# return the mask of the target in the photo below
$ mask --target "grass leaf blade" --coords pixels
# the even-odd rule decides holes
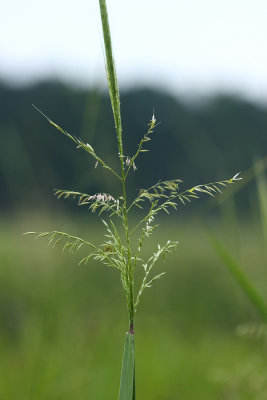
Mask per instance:
[[[99,0],[102,24],[105,52],[106,71],[109,90],[110,97],[117,134],[120,155],[123,156],[122,141],[122,127],[121,123],[120,100],[119,89],[115,64],[113,54],[112,44],[110,31],[108,14],[106,4],[106,0]]]
[[[232,256],[223,245],[213,232],[209,231],[209,240],[211,245],[221,260],[227,268],[233,277],[240,287],[250,300],[264,320],[267,321],[267,305],[266,303],[258,291],[249,278],[244,272],[239,264]]]
[[[127,332],[126,335],[124,351],[122,365],[121,378],[120,387],[119,400],[135,400],[135,361],[134,338],[134,334]]]

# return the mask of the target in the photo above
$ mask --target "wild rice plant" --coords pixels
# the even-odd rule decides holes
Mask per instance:
[[[117,171],[107,164],[89,143],[86,143],[78,137],[72,135],[55,123],[41,111],[35,107],[47,120],[51,125],[73,142],[76,147],[88,153],[95,161],[95,167],[100,166],[104,168],[121,183],[121,194],[118,198],[112,194],[103,192],[94,194],[82,193],[70,190],[56,190],[55,194],[58,199],[75,198],[79,205],[87,206],[91,212],[97,212],[101,219],[106,231],[103,242],[99,244],[59,231],[41,232],[42,233],[28,232],[38,238],[46,237],[53,247],[62,245],[64,250],[68,249],[72,254],[82,248],[88,249],[88,254],[80,260],[80,264],[86,264],[91,260],[99,261],[108,266],[118,271],[126,298],[129,318],[129,329],[126,336],[122,367],[119,400],[130,400],[135,399],[135,368],[134,329],[136,312],[144,291],[165,274],[165,272],[153,274],[154,267],[158,260],[165,260],[166,255],[175,249],[177,242],[169,240],[163,245],[159,244],[153,254],[146,260],[143,255],[143,248],[146,239],[150,238],[153,232],[157,228],[156,217],[163,212],[169,214],[170,210],[190,202],[204,194],[212,196],[221,191],[222,188],[240,179],[237,173],[233,178],[207,184],[198,185],[188,189],[180,190],[182,181],[178,179],[163,181],[159,181],[149,188],[140,190],[136,198],[129,200],[127,194],[127,181],[131,173],[135,171],[138,158],[149,150],[148,146],[153,136],[157,123],[154,113],[149,121],[146,132],[140,141],[134,154],[128,155],[124,153],[122,124],[120,106],[120,96],[116,71],[113,54],[108,16],[105,0],[99,0],[104,42],[106,73],[117,138],[119,167]],[[143,272],[143,278],[139,287],[135,288],[135,270],[141,268]],[[135,209],[142,210],[141,217],[133,223],[129,223],[129,216]],[[119,223],[123,229],[120,235]]]

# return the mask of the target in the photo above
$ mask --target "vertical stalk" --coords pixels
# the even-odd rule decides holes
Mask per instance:
[[[126,190],[124,172],[123,166],[122,168],[123,174],[122,183],[123,187],[124,209],[124,225],[127,244],[127,251],[128,255],[127,264],[126,269],[127,267],[127,272],[129,288],[128,301],[129,323],[130,324],[129,329],[129,333],[134,333],[134,286],[133,267],[131,251],[130,234],[129,236],[128,218],[127,203]]]
[[[129,332],[133,333],[134,329],[134,286],[133,269],[131,249],[128,220],[126,185],[126,177],[124,169],[124,162],[122,134],[122,128],[120,106],[120,100],[118,83],[112,47],[111,37],[107,9],[105,0],[99,0],[102,24],[105,48],[106,64],[106,71],[110,97],[116,129],[121,172],[121,177],[123,197],[123,223],[125,231],[125,235],[127,244],[127,264],[125,265],[128,283],[128,293],[126,293],[128,306],[130,329],[129,327]]]
[[[120,106],[120,101],[119,90],[114,59],[113,55],[108,16],[106,4],[106,0],[99,0],[102,24],[105,47],[106,65],[106,70],[110,97],[116,129],[119,155],[121,171],[121,177],[123,197],[123,223],[127,245],[127,258],[125,268],[127,279],[127,288],[126,293],[129,316],[129,331],[126,335],[122,367],[120,389],[119,400],[135,400],[135,361],[134,338],[134,286],[133,267],[129,229],[127,205],[126,184],[126,177],[124,169],[124,160],[122,134],[122,128]]]

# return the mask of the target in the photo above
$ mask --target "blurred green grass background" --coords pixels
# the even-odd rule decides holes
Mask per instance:
[[[125,303],[117,272],[96,263],[85,266],[78,266],[79,257],[47,247],[46,241],[34,241],[30,238],[22,236],[21,232],[31,228],[42,229],[61,226],[66,231],[78,232],[84,237],[98,239],[102,231],[93,221],[49,213],[45,215],[24,215],[11,222],[8,218],[1,223],[0,252],[1,272],[0,285],[1,355],[0,378],[0,398],[13,400],[48,399],[104,399],[117,398],[124,334],[127,329],[127,317]],[[170,238],[179,240],[180,244],[176,252],[156,268],[167,271],[167,275],[146,293],[137,317],[136,332],[137,394],[140,400],[193,399],[265,399],[267,392],[266,341],[236,334],[238,326],[251,322],[257,324],[261,321],[256,311],[212,250],[207,239],[205,224],[173,218],[161,221],[162,229],[149,244],[148,252],[159,242]],[[233,228],[218,221],[212,223],[223,241],[232,248],[245,270],[266,299],[266,251],[260,225],[254,221],[245,226],[235,228],[237,246],[232,243]]]
[[[152,149],[140,163],[130,182],[130,195],[135,195],[137,189],[150,186],[158,179],[183,178],[186,187],[217,179],[229,178],[242,169],[244,180],[215,199],[202,199],[161,220],[161,227],[147,244],[147,254],[169,239],[180,241],[177,251],[156,267],[158,271],[166,271],[167,275],[146,292],[137,316],[136,327],[136,361],[137,399],[145,400],[267,400],[266,329],[262,325],[262,334],[257,334],[257,327],[263,323],[261,316],[210,245],[208,233],[213,232],[238,263],[266,302],[267,272],[267,185],[266,181],[267,107],[230,96],[219,96],[199,102],[185,103],[164,93],[144,89],[122,94],[122,105],[127,154],[132,154],[155,108],[156,116],[162,122],[153,138]],[[0,400],[54,400],[117,399],[124,338],[127,327],[127,313],[118,273],[96,263],[78,267],[80,257],[49,248],[47,242],[22,235],[25,231],[62,230],[97,242],[104,231],[86,209],[79,210],[72,202],[57,202],[51,193],[53,188],[70,189],[92,193],[103,191],[119,192],[113,181],[62,137],[57,134],[30,106],[34,103],[73,134],[78,134],[100,151],[107,162],[115,163],[116,143],[112,118],[108,101],[97,88],[86,92],[51,82],[27,88],[16,89],[0,85],[0,132],[1,136],[0,163]],[[137,281],[141,276],[141,271],[137,271]]]

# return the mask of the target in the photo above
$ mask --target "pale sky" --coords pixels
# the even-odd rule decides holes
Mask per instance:
[[[139,84],[156,85],[179,94],[179,92],[191,94],[217,90],[235,92],[267,102],[267,0],[137,0],[133,1],[121,0],[107,0],[110,19],[112,37],[120,87],[133,86]],[[105,78],[103,55],[101,44],[101,27],[97,0],[20,0],[6,1],[2,0],[0,20],[0,79],[21,83],[34,81],[47,77],[57,78],[87,86],[102,83]]]

